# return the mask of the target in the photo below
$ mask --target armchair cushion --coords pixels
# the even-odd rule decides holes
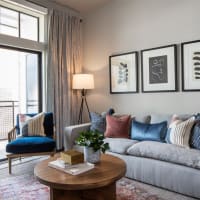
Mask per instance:
[[[44,131],[46,136],[51,137],[53,137],[54,132],[53,129],[54,124],[53,123],[53,113],[51,112],[47,112],[49,113],[45,113],[44,120],[44,124],[43,122],[44,127]],[[16,127],[17,135],[20,135],[19,117],[19,113],[17,116],[17,122]],[[30,114],[25,114],[30,117],[35,117],[33,116],[37,115],[37,113],[34,113]]]
[[[34,137],[20,137],[13,141],[7,144],[6,148],[6,152],[11,153],[17,154],[30,153],[48,152],[49,152],[53,151],[56,145],[55,141],[52,139],[48,137],[44,137],[36,136]]]

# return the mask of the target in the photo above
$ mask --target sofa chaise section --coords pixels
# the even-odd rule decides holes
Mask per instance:
[[[110,146],[110,151],[106,153],[108,153],[118,157],[124,160],[127,164],[127,168],[126,177],[140,181],[149,184],[166,189],[179,193],[200,199],[200,170],[189,166],[184,165],[180,163],[173,163],[170,161],[157,159],[154,157],[147,157],[143,155],[138,155],[136,156],[128,154],[128,152],[132,146],[137,145],[142,142],[137,141],[128,139],[116,138],[105,138],[106,142],[109,142]],[[75,144],[75,140],[78,136],[81,131],[88,130],[90,127],[90,123],[86,123],[88,124],[84,124],[66,127],[65,132],[65,150],[78,147]],[[171,146],[167,144],[163,143],[156,143],[159,145],[163,145]],[[153,143],[152,140],[148,142]]]

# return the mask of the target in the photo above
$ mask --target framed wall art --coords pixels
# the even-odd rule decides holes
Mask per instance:
[[[186,42],[181,44],[182,60],[182,90],[185,91],[200,91],[200,40],[196,41]]]
[[[136,52],[128,52],[130,53],[126,53],[115,55],[113,55],[109,57],[109,61],[110,79],[110,92],[111,94],[124,93],[137,93],[138,91],[138,53]]]
[[[164,46],[156,48],[149,49],[143,50],[141,52],[141,66],[142,92],[172,92],[177,91],[177,62],[176,49],[176,45],[170,45],[168,46]]]

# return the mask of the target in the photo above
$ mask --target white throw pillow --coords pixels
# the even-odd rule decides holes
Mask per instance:
[[[170,124],[169,128],[171,128],[170,135],[170,142],[173,144],[178,145],[184,147],[189,147],[189,141],[191,130],[195,122],[195,117],[192,117],[185,121],[180,120],[176,120],[174,121]]]

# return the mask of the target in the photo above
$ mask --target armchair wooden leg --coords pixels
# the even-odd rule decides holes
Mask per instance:
[[[9,171],[9,175],[10,174],[12,173],[11,169],[12,163],[11,162],[11,158],[8,158]]]
[[[50,157],[53,157],[54,155],[54,153],[50,154]]]

